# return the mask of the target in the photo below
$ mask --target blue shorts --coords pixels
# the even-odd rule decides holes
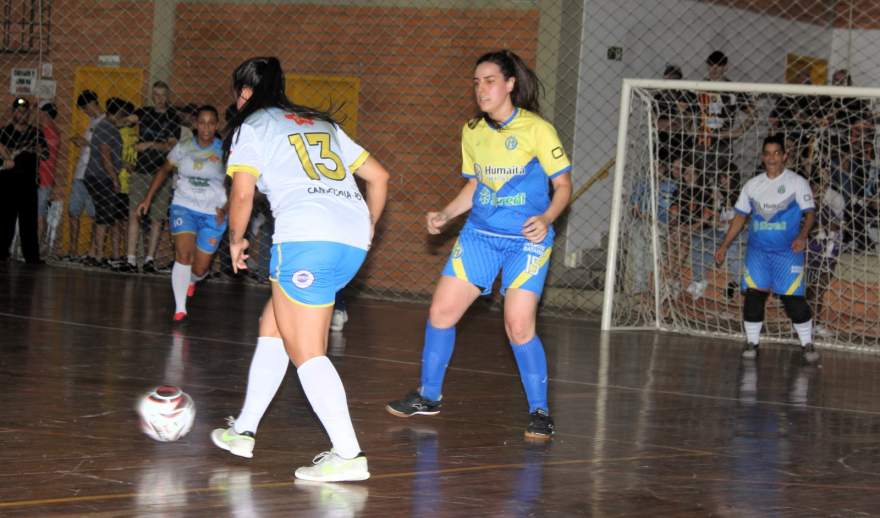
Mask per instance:
[[[70,196],[68,202],[68,215],[78,218],[85,211],[89,218],[95,219],[95,208],[91,196],[90,196],[83,180],[73,180]]]
[[[482,295],[489,295],[498,272],[502,272],[501,294],[504,295],[509,288],[525,289],[541,296],[549,267],[549,258],[552,252],[553,236],[550,232],[541,244],[533,243],[524,238],[496,236],[463,229],[441,274],[466,281],[482,289]]]
[[[804,272],[805,260],[805,253],[788,251],[769,252],[747,248],[745,263],[745,269],[741,285],[744,290],[748,288],[771,292],[778,295],[786,295],[803,296],[805,292]]]
[[[199,250],[207,254],[214,254],[219,246],[223,235],[227,227],[227,218],[219,226],[216,221],[216,215],[199,212],[173,204],[170,208],[170,223],[172,236],[187,233],[196,235],[196,245]]]
[[[367,254],[366,250],[340,243],[323,241],[273,243],[270,264],[270,280],[277,283],[288,298],[297,303],[309,306],[333,306],[337,292],[347,285],[359,270]]]

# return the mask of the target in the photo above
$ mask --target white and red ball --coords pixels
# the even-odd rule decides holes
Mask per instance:
[[[176,441],[186,435],[193,427],[196,411],[192,398],[178,387],[163,385],[153,389],[143,396],[138,403],[137,410],[139,414],[141,430],[152,439],[162,442]]]

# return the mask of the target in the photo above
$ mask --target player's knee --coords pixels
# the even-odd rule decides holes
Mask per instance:
[[[746,289],[745,300],[743,308],[743,319],[747,322],[763,322],[766,302],[769,295],[767,292],[751,289]]]
[[[454,326],[457,322],[460,316],[458,308],[454,304],[435,300],[432,304],[429,311],[429,318],[431,325],[437,328],[448,328]]]
[[[534,322],[531,318],[505,317],[505,328],[509,341],[515,344],[523,344],[529,341],[535,334],[535,326]]]
[[[786,313],[793,323],[798,324],[808,322],[811,318],[811,310],[804,296],[780,296]]]

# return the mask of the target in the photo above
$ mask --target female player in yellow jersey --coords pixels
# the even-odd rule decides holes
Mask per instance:
[[[462,174],[468,181],[457,196],[440,212],[427,212],[427,232],[437,235],[448,221],[469,210],[470,214],[442,274],[433,297],[426,326],[420,388],[400,400],[389,402],[385,409],[396,416],[433,415],[440,411],[443,378],[455,343],[455,325],[478,296],[490,294],[495,279],[501,271],[505,328],[518,366],[528,402],[530,417],[525,434],[527,438],[548,439],[555,432],[547,400],[547,363],[542,343],[536,334],[536,313],[547,272],[554,234],[552,224],[568,204],[571,192],[570,164],[553,126],[538,115],[540,81],[518,56],[507,49],[482,55],[477,61],[472,82],[479,114],[464,126],[462,133]]]
[[[295,477],[315,481],[343,481],[364,480],[370,475],[350,419],[344,387],[335,368],[326,356],[329,327],[336,293],[354,277],[365,258],[376,223],[385,206],[388,172],[336,124],[328,113],[293,104],[285,95],[283,72],[277,57],[248,59],[235,70],[232,78],[238,109],[223,143],[224,157],[232,184],[229,200],[229,234],[231,261],[236,272],[246,266],[248,242],[243,238],[251,213],[255,186],[266,194],[276,221],[270,265],[272,295],[261,316],[257,346],[252,361],[244,407],[228,429],[216,429],[211,436],[216,445],[238,456],[252,457],[256,428],[285,374],[290,355],[309,402],[330,437],[332,449],[315,457],[313,466],[298,468]],[[366,201],[358,189],[353,174],[366,182]]]

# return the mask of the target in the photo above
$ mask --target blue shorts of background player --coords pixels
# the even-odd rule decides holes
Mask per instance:
[[[207,254],[214,254],[219,246],[223,235],[226,230],[228,220],[224,219],[220,225],[216,220],[216,214],[211,214],[195,211],[188,208],[172,204],[170,208],[170,223],[172,235],[187,233],[196,235],[196,245],[199,250]]]
[[[347,285],[359,270],[366,257],[367,250],[340,243],[325,241],[303,241],[273,244],[270,263],[270,280],[277,283],[288,298],[298,304],[310,306],[333,306],[337,292]]]
[[[741,285],[743,290],[748,288],[771,292],[778,295],[804,296],[806,287],[805,278],[805,253],[789,251],[766,251],[747,249],[745,268]]]
[[[553,233],[549,231],[542,243],[533,243],[524,238],[514,237],[504,237],[482,233],[474,230],[463,229],[441,274],[466,281],[482,289],[482,295],[489,295],[500,269],[502,276],[501,292],[503,296],[508,288],[522,289],[536,293],[540,297],[543,290],[549,266],[549,258],[552,250]]]

